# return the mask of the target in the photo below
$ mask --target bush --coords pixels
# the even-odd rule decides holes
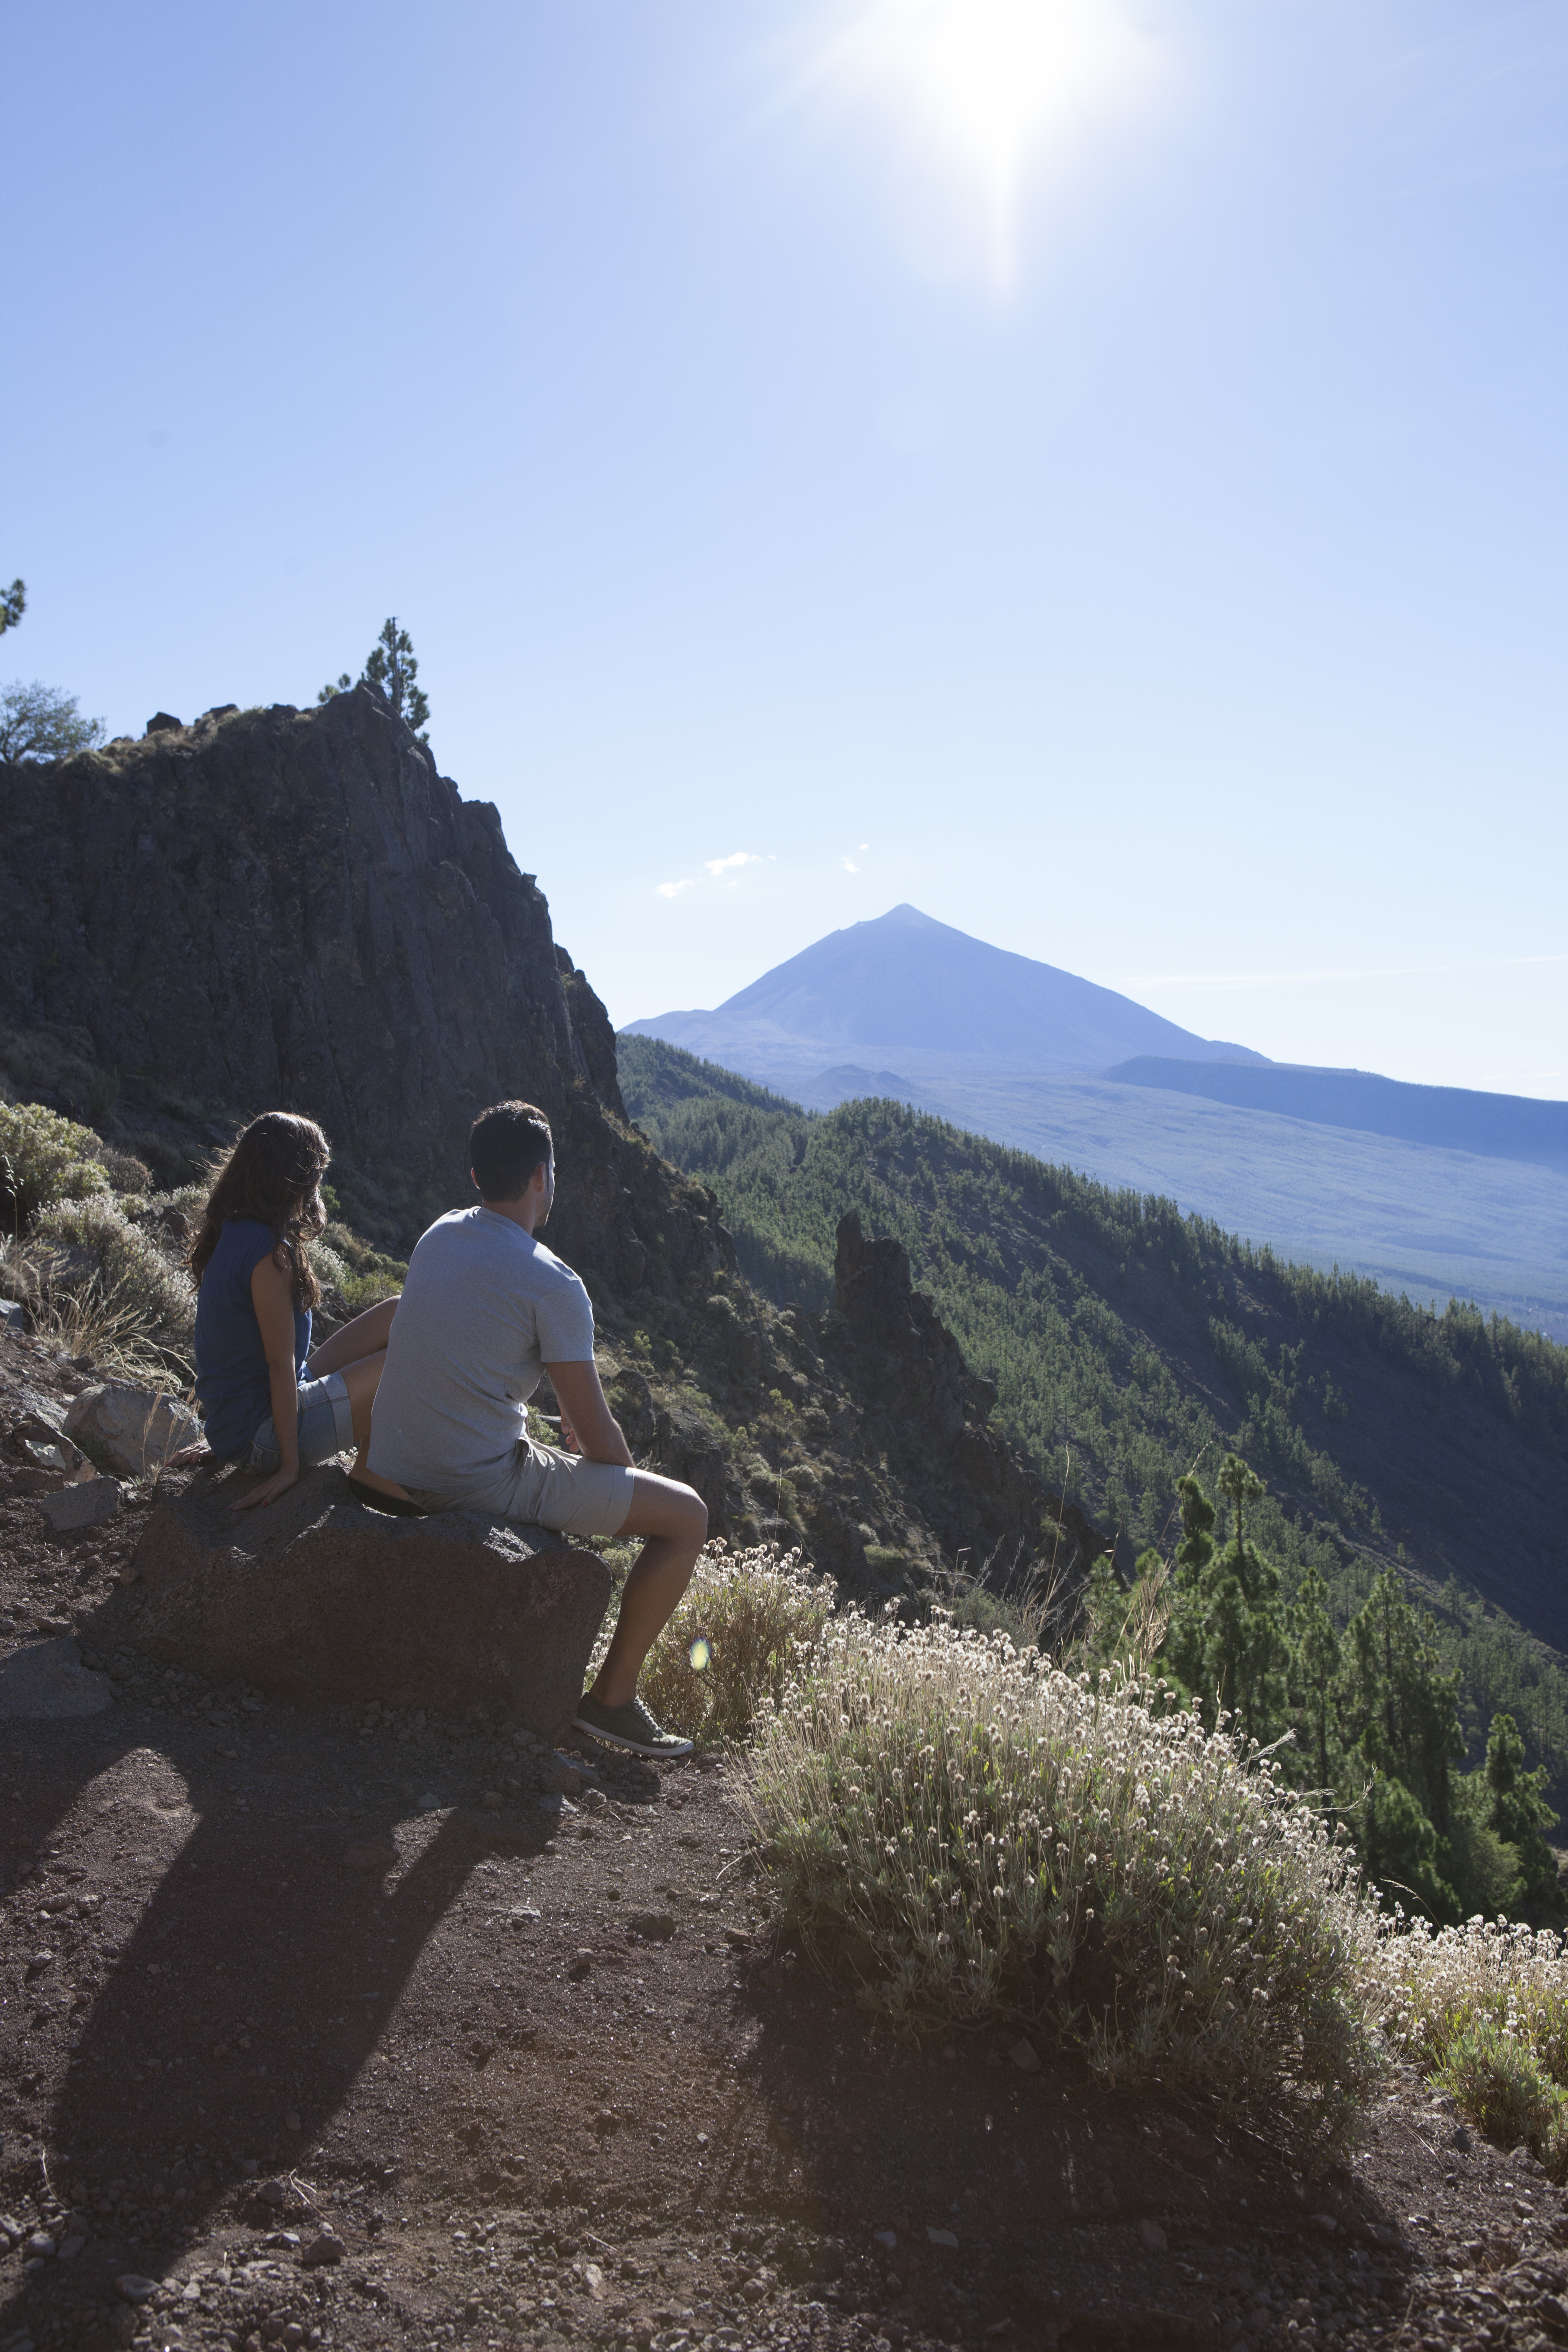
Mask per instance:
[[[188,1276],[166,1257],[154,1241],[106,1197],[57,1202],[37,1216],[23,1247],[34,1265],[47,1268],[49,1252],[72,1248],[94,1253],[98,1267],[78,1274],[68,1271],[59,1278],[44,1274],[40,1307],[34,1311],[35,1328],[48,1329],[51,1308],[79,1328],[83,1309],[94,1305],[129,1337],[133,1329],[145,1348],[180,1369],[187,1363],[194,1332],[195,1291]],[[57,1335],[65,1342],[71,1335],[62,1328]],[[71,1352],[93,1352],[85,1343]]]
[[[108,1192],[109,1179],[101,1163],[103,1147],[92,1131],[38,1104],[0,1103],[0,1222],[15,1234],[26,1227],[42,1207],[59,1200],[78,1199]]]
[[[153,1174],[146,1163],[135,1156],[107,1146],[100,1146],[98,1156],[116,1193],[140,1197],[149,1194],[153,1184]]]
[[[1436,1928],[1426,1920],[1387,1922],[1369,1967],[1368,1999],[1392,2042],[1450,2091],[1468,2120],[1510,2147],[1523,2137],[1560,2179],[1568,2173],[1568,2141],[1561,2096],[1568,2088],[1568,1937],[1557,1931],[1476,1916],[1461,1927]],[[1508,2118],[1521,2103],[1534,2119],[1531,2130],[1511,2129]],[[1549,2091],[1551,2113],[1540,2103]]]
[[[1159,2077],[1166,2090],[1207,2097],[1306,2156],[1342,2144],[1376,2070],[1372,2040],[1357,1995],[1375,1932],[1352,1856],[1312,1811],[1279,1788],[1276,1765],[1226,1732],[1207,1733],[1163,1685],[1064,1671],[945,1620],[910,1630],[849,1612],[835,1620],[777,1703],[762,1712],[751,1769],[750,1804],[791,1908],[816,1949],[848,1948],[862,1972],[861,2006],[910,2029],[1005,2024],[1079,2050],[1103,2082],[1126,2084]]]
[[[1509,2149],[1523,2141],[1543,2161],[1555,2155],[1563,2137],[1563,2119],[1568,2095],[1549,2077],[1534,2050],[1490,2017],[1477,2016],[1453,2037],[1443,2063],[1431,2078],[1452,2096],[1460,2112],[1489,2138]]]
[[[747,1738],[761,1706],[781,1700],[789,1681],[818,1646],[837,1593],[833,1580],[816,1577],[795,1550],[782,1556],[771,1546],[731,1554],[719,1542],[704,1548],[687,1591],[651,1652],[639,1681],[639,1691],[659,1721],[703,1747]]]

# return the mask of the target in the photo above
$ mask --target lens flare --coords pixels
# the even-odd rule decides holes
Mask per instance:
[[[699,1635],[690,1642],[688,1652],[689,1662],[694,1670],[700,1672],[705,1671],[710,1663],[711,1654],[710,1643],[705,1637]]]

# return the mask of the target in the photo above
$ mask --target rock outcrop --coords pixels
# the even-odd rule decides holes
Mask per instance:
[[[896,1239],[867,1239],[857,1212],[843,1217],[837,1230],[834,1309],[812,1318],[825,1362],[862,1405],[858,1446],[894,1469],[898,1487],[939,1539],[951,1560],[963,1551],[974,1571],[994,1561],[999,1580],[1016,1581],[1063,1552],[1063,1538],[1044,1485],[991,1420],[997,1395],[993,1384],[970,1371],[955,1338],[942,1322],[929,1298],[913,1287],[907,1252]],[[1064,1555],[1058,1565],[1078,1565]]]
[[[269,1694],[321,1701],[370,1701],[461,1714],[474,1707],[552,1740],[559,1737],[575,1704],[612,1588],[605,1563],[542,1529],[471,1513],[447,1512],[424,1519],[394,1518],[358,1504],[340,1470],[309,1471],[273,1506],[237,1513],[230,1507],[237,1479],[198,1474],[183,1495],[153,1512],[132,1559],[133,1580],[109,1601],[92,1630],[97,1647],[123,1643],[217,1681],[241,1681]]]
[[[207,1145],[231,1135],[234,1118],[279,1103],[307,1110],[325,1126],[342,1161],[336,1181],[351,1218],[375,1236],[409,1242],[431,1214],[468,1200],[467,1125],[485,1103],[517,1095],[541,1103],[556,1125],[562,1166],[574,1169],[552,1237],[567,1255],[584,1248],[621,1287],[637,1287],[652,1254],[721,1261],[699,1189],[666,1171],[625,1131],[611,1024],[589,984],[554,944],[544,895],[510,856],[494,805],[465,800],[375,688],[363,685],[315,709],[216,710],[188,728],[171,724],[50,768],[0,768],[0,1022],[22,1045],[16,1088],[100,1124],[113,1121],[155,1154],[172,1117]],[[57,1081],[38,1083],[41,1039],[56,1045]],[[688,1213],[670,1223],[672,1192]]]

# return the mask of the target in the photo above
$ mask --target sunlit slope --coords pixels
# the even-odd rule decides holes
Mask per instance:
[[[1081,1171],[1108,1184],[1163,1194],[1226,1228],[1321,1270],[1337,1265],[1441,1306],[1453,1295],[1568,1340],[1568,1179],[1544,1168],[1364,1133],[1108,1079],[1022,1076],[924,1079],[911,1094],[920,1106],[974,1133]]]

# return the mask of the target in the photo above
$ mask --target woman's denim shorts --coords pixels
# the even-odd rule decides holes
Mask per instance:
[[[301,1467],[317,1465],[353,1448],[353,1413],[348,1391],[341,1374],[331,1373],[319,1379],[300,1381],[298,1385],[299,1414],[299,1455]],[[270,1475],[281,1467],[274,1419],[269,1415],[257,1431],[246,1465],[252,1472]]]

